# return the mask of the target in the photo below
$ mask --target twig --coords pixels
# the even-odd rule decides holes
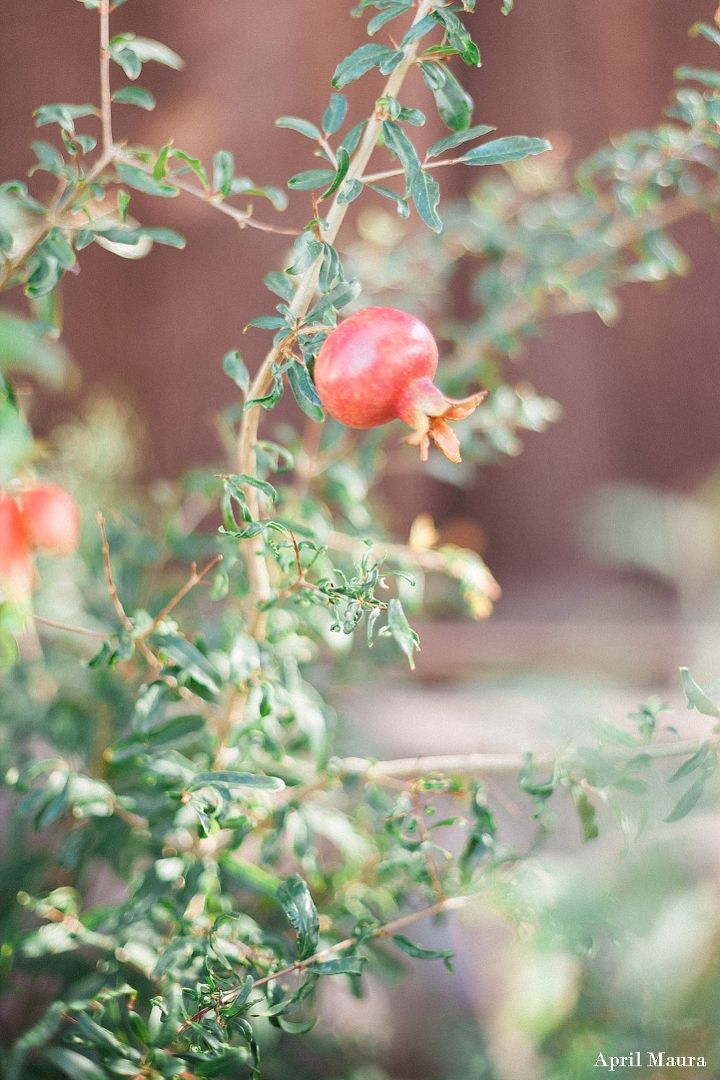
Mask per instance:
[[[104,633],[62,623],[33,614],[34,621],[40,624],[59,630],[67,632],[99,639],[106,639],[107,635]]]
[[[111,102],[110,71],[109,32],[110,0],[100,0],[99,12],[100,16],[100,77],[102,138],[103,156],[110,158],[113,152],[112,113]]]
[[[198,574],[196,564],[192,562],[191,571],[191,576],[178,592],[166,605],[155,618],[150,626],[137,640],[146,640],[177,605],[194,587],[202,582],[206,574],[222,561],[222,555],[216,555]]]
[[[105,520],[101,512],[97,512],[95,516],[99,524],[102,536],[102,547],[106,579],[109,593],[114,607],[122,625],[127,630],[133,630],[133,624],[127,615],[119,598],[113,577],[110,561],[110,552],[105,525]]]
[[[434,774],[459,775],[493,775],[519,772],[528,764],[527,756],[514,754],[472,753],[457,755],[420,756],[376,762],[360,758],[347,758],[342,760],[342,773],[348,776],[359,776],[371,781],[382,783],[385,778],[393,780],[414,778]],[[656,759],[679,757],[696,752],[708,740],[698,740],[643,745],[622,750],[608,752],[607,756],[614,762],[626,761],[643,754]],[[554,766],[559,754],[532,756],[533,767],[548,768]],[[720,739],[710,740],[710,747],[720,747]],[[563,759],[568,760],[566,753]]]
[[[404,175],[404,170],[400,168],[388,170],[367,176],[358,177],[363,184],[373,183],[382,180]],[[423,161],[420,167],[424,170],[428,170],[445,166],[458,164],[463,162],[463,157],[449,159],[442,159],[438,161]]]
[[[296,236],[300,235],[300,230],[289,228],[277,227],[255,219],[248,212],[240,210],[224,201],[220,201],[210,193],[174,174],[166,174],[162,181],[176,187],[180,190],[197,198],[201,201],[234,219],[240,228],[250,227],[259,230],[284,235]],[[140,170],[148,175],[152,175],[153,168],[129,153],[115,152],[115,158]]]
[[[423,815],[424,806],[419,797],[417,784],[412,784],[411,795],[413,802],[414,815],[421,841],[429,847],[433,846],[432,841],[424,822]],[[443,902],[445,897],[437,867],[431,851],[426,849],[424,856],[437,902]]]
[[[451,910],[462,908],[478,897],[474,894],[468,894],[442,900],[429,907],[394,920],[375,929],[368,937],[390,936],[399,930],[420,920]],[[321,961],[356,944],[358,940],[357,936],[352,936],[309,957],[254,981],[253,989],[272,981],[302,970],[313,964]],[[178,1036],[208,1013],[231,1003],[242,992],[242,986],[221,995],[210,1005],[204,1007],[184,1022],[178,1031]]]

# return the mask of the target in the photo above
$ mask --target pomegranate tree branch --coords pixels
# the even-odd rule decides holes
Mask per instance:
[[[264,637],[267,614],[259,608],[271,598],[271,586],[261,535],[241,542],[241,549],[246,565],[250,587],[247,611],[249,632],[260,641]],[[261,407],[256,405],[245,412],[238,439],[238,473],[254,477],[256,470],[255,450]],[[384,117],[383,109],[377,105],[374,112],[367,122],[363,136],[346,175],[346,182],[361,177],[376,146]],[[312,302],[317,287],[321,262],[320,258],[304,272],[289,308],[291,318],[299,320],[306,314]],[[272,379],[272,368],[287,346],[287,342],[283,341],[269,351],[256,375],[248,394],[248,400],[260,398],[266,393]],[[403,59],[387,80],[381,98],[397,97],[407,75],[414,63],[418,47],[417,41],[406,48]],[[334,242],[349,206],[338,201],[338,191],[327,216],[327,226],[323,231],[323,240],[330,244]],[[413,23],[418,23],[436,6],[437,0],[419,0]],[[245,491],[248,508],[253,518],[257,517],[259,508],[256,489],[248,484]]]
[[[101,531],[102,539],[102,548],[105,572],[108,589],[114,608],[123,627],[127,630],[133,630],[133,624],[127,615],[119,598],[116,586],[115,585],[110,560],[110,552],[105,525],[105,520],[101,512],[97,512],[96,517]]]
[[[101,104],[102,144],[103,157],[111,158],[113,151],[112,112],[111,105],[110,68],[111,58],[109,48],[109,42],[110,0],[100,0],[99,12],[100,16],[100,82]]]
[[[191,574],[188,580],[155,618],[150,626],[141,636],[138,640],[145,640],[172,611],[183,598],[197,585],[201,583],[209,572],[222,561],[222,555],[216,555],[198,574],[196,564],[192,563]]]
[[[467,894],[442,900],[429,907],[409,914],[378,927],[369,934],[368,938],[391,936],[398,931],[418,921],[452,910],[456,910],[468,905],[478,897],[474,894]],[[343,940],[302,960],[254,981],[253,989],[284,976],[305,970],[309,966],[322,961],[357,944],[358,938],[354,936]],[[240,994],[242,986],[221,995],[210,1005],[204,1007],[184,1022],[178,1032],[178,1036],[210,1012],[229,1004]]]
[[[99,639],[106,639],[107,635],[101,632],[91,630],[66,624],[52,620],[33,614],[34,621],[45,626],[70,633],[86,636]]]

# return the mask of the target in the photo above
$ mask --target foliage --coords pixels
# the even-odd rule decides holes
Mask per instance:
[[[667,822],[679,820],[699,801],[717,765],[717,727],[699,744],[658,737],[659,702],[649,702],[623,727],[599,725],[597,745],[568,748],[548,760],[509,761],[539,825],[528,848],[500,837],[481,776],[498,765],[493,756],[385,763],[333,756],[333,715],[313,685],[330,649],[342,649],[362,623],[369,640],[391,638],[410,662],[418,643],[402,605],[425,570],[456,578],[472,615],[487,616],[498,588],[478,556],[416,537],[406,546],[377,539],[367,494],[383,451],[376,435],[355,443],[335,424],[319,435],[322,408],[311,377],[314,357],[341,310],[358,298],[360,284],[347,278],[335,241],[347,207],[369,187],[394,202],[402,219],[414,210],[434,234],[442,230],[435,167],[516,163],[550,149],[543,139],[508,135],[479,144],[489,126],[470,126],[473,106],[447,61],[479,64],[479,51],[466,26],[474,4],[362,0],[354,15],[376,8],[367,25],[371,37],[402,19],[392,47],[373,40],[339,63],[322,123],[284,116],[277,123],[305,135],[328,167],[305,170],[289,180],[290,191],[312,192],[313,218],[294,240],[291,265],[265,279],[281,303],[249,325],[274,333],[272,347],[253,379],[235,351],[223,366],[245,400],[222,418],[232,451],[218,475],[195,473],[181,490],[142,491],[127,470],[128,440],[123,418],[101,403],[86,421],[58,431],[51,463],[42,463],[7,370],[56,385],[67,359],[59,342],[59,282],[91,242],[124,257],[144,257],[155,242],[183,247],[178,233],[139,224],[128,213],[132,190],[167,198],[189,193],[248,228],[278,230],[230,201],[237,196],[266,197],[276,210],[285,206],[285,193],[236,175],[232,155],[220,149],[210,167],[170,143],[156,152],[115,141],[113,104],[153,108],[152,96],[135,84],[110,93],[110,65],[116,64],[133,84],[151,60],[179,69],[181,59],[165,45],[126,32],[110,38],[108,0],[82,0],[100,22],[102,104],[51,104],[36,110],[36,125],[57,127],[60,146],[36,141],[37,166],[58,180],[49,203],[39,203],[20,180],[0,186],[0,286],[24,290],[32,317],[4,312],[0,321],[0,481],[10,492],[38,472],[71,488],[86,511],[81,551],[59,564],[44,563],[33,615],[18,603],[0,606],[4,674],[0,747],[14,841],[4,856],[1,961],[10,999],[29,986],[35,1010],[10,1032],[3,1062],[6,1080],[63,1075],[75,1078],[259,1076],[264,1033],[306,1034],[315,1024],[313,1001],[319,979],[341,976],[359,993],[364,970],[384,971],[401,955],[451,965],[451,952],[416,943],[413,924],[501,888],[509,897],[551,825],[550,800],[570,794],[586,841],[597,837],[596,807],[606,804],[618,819],[628,845],[643,828],[655,797]],[[712,73],[692,72],[712,89],[678,94],[679,126],[634,136],[581,170],[581,191],[538,195],[508,180],[492,182],[465,221],[449,223],[471,254],[493,253],[477,285],[488,306],[483,320],[461,336],[445,375],[452,391],[480,380],[495,392],[478,428],[499,446],[501,428],[541,426],[552,410],[527,393],[503,411],[499,355],[514,350],[520,335],[562,295],[570,308],[608,312],[615,284],[679,272],[683,264],[663,229],[677,208],[667,193],[700,207],[713,198],[696,174],[715,169],[717,101]],[[403,79],[416,63],[449,132],[421,161],[408,130],[425,122],[420,109],[400,102]],[[305,435],[277,443],[257,438],[260,415],[276,405],[287,384],[309,421]],[[370,117],[343,135],[346,86],[376,70],[388,79]],[[684,674],[689,704],[712,719],[720,715],[710,693]],[[368,161],[379,145],[391,153],[391,169],[369,174]],[[90,116],[100,120],[101,140],[78,130]],[[657,764],[681,758],[670,779],[667,789]],[[507,912],[522,923],[522,904],[504,901]],[[433,253],[444,273],[449,247]],[[401,191],[377,182],[400,177]],[[511,255],[516,275],[503,276]]]

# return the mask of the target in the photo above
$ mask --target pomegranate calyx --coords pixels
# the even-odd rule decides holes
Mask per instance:
[[[406,439],[407,444],[419,446],[422,462],[427,461],[431,439],[448,460],[457,464],[461,463],[460,445],[457,436],[447,421],[464,419],[470,416],[487,395],[487,391],[481,391],[462,399],[447,398],[429,378],[422,377],[413,381],[401,399],[398,408],[398,417],[414,430]]]

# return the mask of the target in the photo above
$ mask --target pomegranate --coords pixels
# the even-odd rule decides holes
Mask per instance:
[[[20,509],[14,498],[6,494],[0,496],[0,586],[7,599],[18,602],[27,603],[32,595],[35,576],[34,564],[30,550],[29,540]]]
[[[431,439],[448,459],[457,463],[461,462],[459,441],[447,421],[464,419],[471,414],[487,394],[482,391],[462,400],[448,399],[432,382],[438,363],[438,348],[431,331],[418,319],[407,313],[392,308],[368,307],[350,316],[329,333],[318,354],[314,370],[314,379],[321,401],[331,416],[347,426],[362,429],[384,425],[397,417],[414,430],[406,442],[419,446],[422,460],[427,460]]]
[[[30,545],[49,555],[61,556],[70,554],[76,550],[80,535],[80,513],[78,505],[72,495],[60,486],[48,484],[39,484],[21,491],[21,512]]]

